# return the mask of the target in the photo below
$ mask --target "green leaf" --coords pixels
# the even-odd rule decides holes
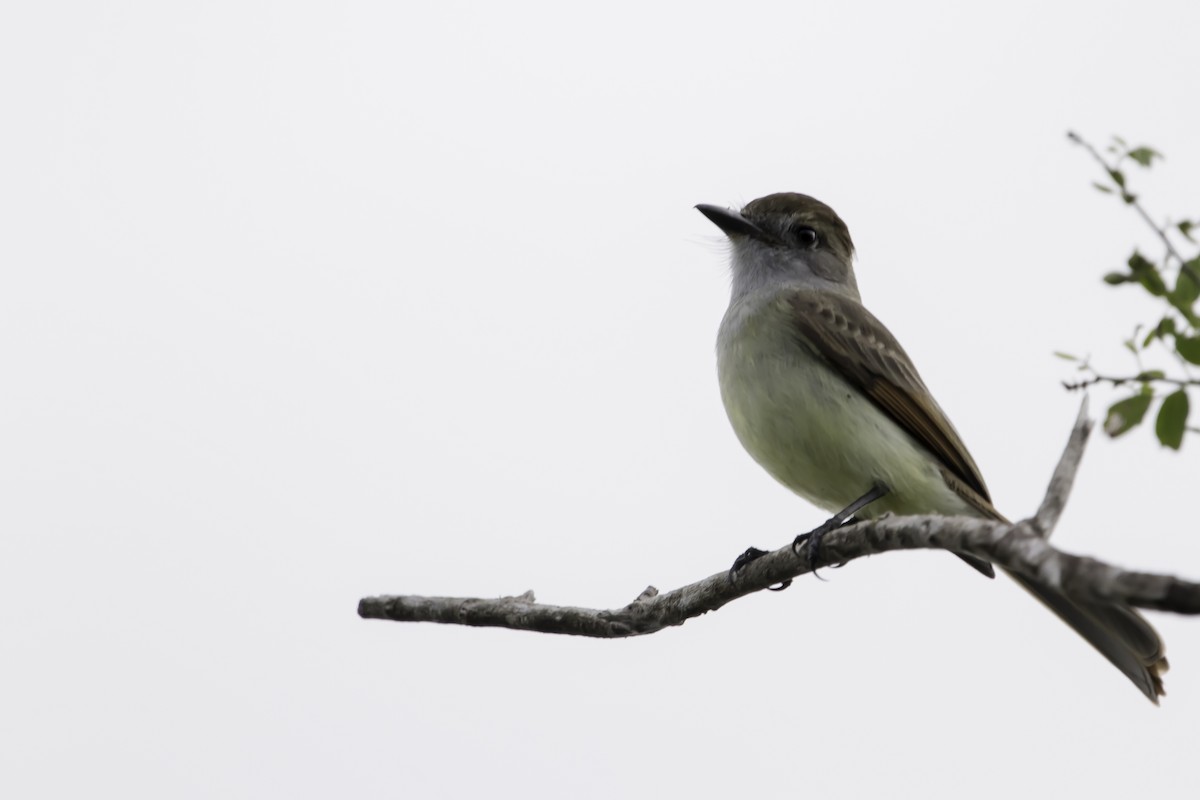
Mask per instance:
[[[1093,182],[1092,184],[1095,189],[1101,192],[1111,194],[1113,190],[1109,187],[1104,185],[1097,182]]]
[[[1122,191],[1121,198],[1126,204],[1132,204],[1137,201],[1137,196],[1131,193],[1126,192]]]
[[[1074,362],[1081,360],[1076,356],[1064,352],[1058,351],[1054,351],[1053,355],[1061,359]]]
[[[1153,341],[1175,333],[1175,319],[1169,316],[1164,316],[1157,325],[1152,328],[1142,343],[1142,348],[1145,349]]]
[[[1200,286],[1193,277],[1195,270],[1182,270],[1177,277],[1175,286],[1168,296],[1170,303],[1180,309],[1189,309],[1200,295]]]
[[[1179,389],[1166,397],[1163,402],[1158,414],[1155,427],[1156,435],[1163,446],[1178,450],[1181,445],[1189,410],[1189,399],[1185,390]]]
[[[1143,167],[1149,168],[1154,158],[1163,159],[1162,154],[1151,148],[1143,146],[1129,151],[1126,155],[1135,161]]]
[[[1114,169],[1108,169],[1107,171],[1110,177],[1116,185],[1124,189],[1125,185],[1125,177],[1121,171]]]
[[[1184,237],[1193,242],[1196,240],[1191,235],[1191,231],[1196,224],[1195,222],[1184,220],[1177,223],[1176,227]]]
[[[1111,437],[1117,437],[1141,423],[1149,407],[1152,395],[1147,386],[1140,393],[1119,401],[1111,406],[1108,410],[1104,424],[1104,431]]]
[[[1112,139],[1115,143],[1123,148],[1127,146],[1126,141],[1122,138],[1118,136],[1114,135]]]
[[[1200,364],[1200,336],[1176,336],[1175,343],[1177,353],[1192,364]]]
[[[1146,370],[1139,373],[1135,378],[1135,380],[1142,381],[1148,381],[1159,380],[1165,377],[1165,372],[1161,370]]]
[[[1154,296],[1164,296],[1167,292],[1166,285],[1155,264],[1151,262],[1135,250],[1127,262],[1133,276],[1139,282]]]
[[[1104,276],[1103,281],[1111,285],[1118,285],[1135,280],[1132,276],[1124,273],[1114,272],[1110,272]]]

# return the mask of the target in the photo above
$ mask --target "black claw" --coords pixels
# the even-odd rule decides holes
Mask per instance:
[[[736,558],[729,572],[729,576],[730,582],[736,582],[737,572],[755,560],[764,556],[768,552],[755,547],[750,547]]]
[[[803,555],[812,568],[812,574],[820,580],[824,580],[819,574],[816,567],[820,554],[821,541],[827,533],[843,525],[836,516],[827,521],[817,528],[810,532],[798,535],[794,540],[792,545],[793,553],[799,556]]]
[[[876,482],[869,491],[814,530],[797,536],[793,542],[792,548],[795,555],[800,556],[802,547],[813,574],[820,579],[816,566],[819,558],[821,541],[829,532],[838,528],[853,524],[857,521],[854,516],[863,508],[886,495],[890,490],[888,486],[881,482]],[[837,568],[843,566],[845,562],[831,566]]]
[[[750,563],[760,558],[769,552],[755,547],[750,547],[740,555],[736,559],[729,572],[729,579],[731,583],[736,583],[738,572]],[[792,582],[789,578],[777,586],[767,588],[771,591],[782,591],[790,586]]]

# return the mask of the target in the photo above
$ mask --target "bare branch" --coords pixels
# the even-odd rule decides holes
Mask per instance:
[[[1089,400],[1086,394],[1081,403],[1079,411],[1067,444],[1053,475],[1046,494],[1032,522],[1032,526],[1043,538],[1047,538],[1057,524],[1073,485],[1077,468],[1094,423],[1087,416]]]
[[[1086,378],[1079,381],[1062,381],[1063,387],[1069,391],[1078,391],[1100,383],[1110,383],[1114,388],[1130,383],[1152,384],[1157,383],[1168,384],[1180,387],[1200,386],[1200,379],[1187,378],[1183,379],[1155,374],[1142,374],[1118,377],[1093,373],[1092,377]]]
[[[790,543],[744,566],[733,582],[726,570],[662,595],[651,586],[625,607],[607,610],[538,604],[531,591],[516,597],[478,598],[387,596],[363,598],[357,612],[364,618],[496,627],[603,638],[618,638],[653,633],[717,609],[738,598],[823,567],[889,551],[921,549],[942,549],[973,554],[1072,596],[1184,614],[1200,614],[1200,584],[1166,575],[1129,571],[1089,557],[1072,555],[1056,549],[1046,542],[1065,505],[1093,423],[1086,417],[1086,399],[1045,497],[1035,517],[1015,524],[967,517],[918,516],[884,517],[832,531],[823,539],[818,563],[809,563],[803,549],[797,554]]]

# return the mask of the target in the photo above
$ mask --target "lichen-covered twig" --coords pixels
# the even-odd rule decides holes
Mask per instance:
[[[823,540],[818,564],[794,553],[791,543],[746,565],[731,582],[728,569],[664,594],[650,586],[626,606],[609,610],[540,604],[530,591],[518,596],[495,598],[432,597],[396,595],[363,598],[357,611],[362,618],[493,627],[605,638],[617,638],[653,633],[718,609],[731,601],[822,567],[894,550],[942,549],[973,554],[1074,596],[1184,614],[1200,614],[1200,584],[1166,575],[1126,570],[1089,557],[1068,554],[1051,546],[1047,541],[1065,506],[1092,423],[1086,418],[1086,399],[1038,513],[1031,518],[1014,524],[964,517],[919,516],[889,517],[860,523],[830,532]]]

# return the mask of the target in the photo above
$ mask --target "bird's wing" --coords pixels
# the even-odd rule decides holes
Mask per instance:
[[[984,481],[961,439],[922,382],[910,359],[887,329],[861,305],[846,297],[799,289],[788,296],[796,331],[802,343],[813,348],[833,369],[858,388],[902,428],[939,460],[947,486],[987,517],[1004,521],[1004,517],[993,507]],[[1016,573],[1009,574],[1112,662],[1156,704],[1163,693],[1162,676],[1167,668],[1163,645],[1157,633],[1137,611],[1126,606],[1079,600]],[[958,553],[980,571],[986,562]]]
[[[856,301],[840,295],[810,290],[795,290],[787,297],[796,333],[839,374],[857,388],[937,459],[949,486],[987,517],[1002,518],[992,506],[987,488],[978,468],[956,431],[925,386],[912,362],[895,338],[875,317]]]

